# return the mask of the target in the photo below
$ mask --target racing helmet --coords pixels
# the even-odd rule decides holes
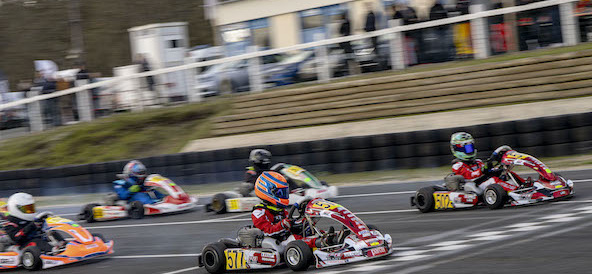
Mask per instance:
[[[469,161],[475,159],[477,154],[474,143],[474,139],[471,134],[464,132],[458,132],[451,135],[450,145],[452,153],[455,157],[462,160]]]
[[[258,178],[255,183],[255,193],[257,197],[261,199],[265,202],[278,207],[283,208],[289,206],[289,186],[287,180],[280,174],[276,172],[272,171],[266,171],[261,174]]]
[[[146,168],[140,161],[136,160],[132,160],[126,164],[123,170],[123,174],[125,178],[130,180],[132,182],[137,184],[141,184],[146,177],[147,175],[147,170]]]
[[[33,196],[27,193],[20,192],[14,194],[9,197],[7,204],[8,213],[13,216],[24,220],[31,221],[35,219],[36,212],[35,207],[35,202]]]
[[[249,162],[264,169],[269,169],[270,163],[271,165],[271,160],[272,154],[268,150],[262,149],[255,149],[250,152],[249,158]]]

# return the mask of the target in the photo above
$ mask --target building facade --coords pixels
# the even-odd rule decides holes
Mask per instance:
[[[350,19],[353,34],[363,32],[365,21],[369,6],[371,6],[375,14],[378,28],[385,28],[388,20],[393,16],[391,6],[398,4],[404,4],[413,7],[420,17],[427,17],[432,6],[437,2],[447,5],[456,5],[456,0],[322,0],[231,0],[214,2],[210,7],[217,43],[225,46],[227,55],[233,55],[246,52],[248,46],[256,45],[263,49],[284,47],[312,41],[320,35],[325,38],[332,38],[338,36],[339,21],[342,14],[346,13]]]

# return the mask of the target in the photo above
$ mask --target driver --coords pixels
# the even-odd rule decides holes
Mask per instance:
[[[250,152],[249,158],[249,162],[253,165],[246,168],[247,170],[245,176],[245,182],[250,184],[254,186],[257,179],[264,171],[269,171],[271,167],[271,160],[272,154],[268,150],[262,149],[255,149]]]
[[[129,201],[127,202],[139,201],[145,204],[152,204],[165,197],[163,194],[157,191],[153,191],[155,198],[151,197],[145,190],[149,190],[143,185],[148,173],[146,168],[139,160],[132,160],[126,164],[123,170],[123,173],[118,175],[120,179],[113,182],[114,189],[119,199]]]
[[[48,217],[51,213],[45,212],[36,215],[35,206],[35,202],[33,196],[27,193],[20,192],[10,196],[7,202],[8,216],[5,223],[3,224],[3,228],[6,233],[14,243],[22,248],[33,245],[34,246],[38,246],[41,251],[48,252],[57,250],[59,247],[53,247],[45,240],[41,236],[41,228],[44,222],[44,218]],[[62,241],[59,246],[64,244]]]
[[[249,158],[249,162],[253,165],[246,168],[247,170],[245,174],[245,183],[242,183],[239,189],[240,194],[244,196],[252,196],[253,194],[254,186],[258,177],[265,171],[269,171],[271,167],[271,158],[272,154],[268,151],[264,149],[255,149],[250,152]]]
[[[476,158],[477,152],[474,145],[474,139],[471,134],[464,132],[458,132],[451,135],[450,146],[451,150],[454,157],[452,169],[453,173],[445,178],[445,183],[447,188],[452,191],[458,191],[463,183],[465,191],[471,191],[481,195],[482,190],[475,185],[474,180],[483,176],[484,174],[485,166],[482,160]]]
[[[290,228],[294,225],[292,221],[287,218],[288,212],[284,209],[289,206],[289,187],[286,179],[279,173],[272,171],[264,171],[255,182],[255,190],[256,196],[262,200],[262,203],[254,206],[252,214],[252,219],[254,226],[262,231],[266,237],[271,237],[280,241],[286,241],[291,234]],[[315,238],[304,239],[301,235],[293,235],[295,239],[301,239],[305,241],[311,248],[315,247]]]

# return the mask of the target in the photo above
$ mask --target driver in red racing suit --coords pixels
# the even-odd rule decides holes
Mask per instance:
[[[477,151],[474,146],[474,140],[470,133],[463,132],[457,132],[452,135],[450,142],[451,151],[455,158],[452,168],[453,173],[445,178],[446,187],[453,192],[463,188],[467,191],[474,192],[478,194],[482,194],[482,190],[474,183],[474,180],[484,176],[485,166],[482,160],[476,159]]]
[[[289,187],[286,179],[279,173],[271,171],[265,171],[260,175],[255,184],[255,194],[264,202],[253,207],[252,218],[254,226],[262,231],[266,237],[270,237],[280,241],[285,241],[291,234],[297,240],[303,240],[312,248],[316,247],[316,238],[304,238],[300,235],[292,234],[290,228],[294,225],[302,225],[298,223],[296,224],[287,218],[288,213],[285,209],[289,204]]]

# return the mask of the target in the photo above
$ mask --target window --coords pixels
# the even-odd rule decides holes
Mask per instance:
[[[305,43],[316,41],[318,36],[322,35],[323,39],[330,37],[333,30],[327,27],[333,23],[339,22],[341,14],[347,12],[344,5],[334,5],[330,6],[302,11],[300,13],[302,33],[302,41]]]
[[[176,48],[181,47],[181,40],[169,40],[169,48]]]
[[[263,18],[221,27],[220,32],[225,45],[225,50],[228,55],[236,55],[246,53],[249,46],[256,45],[263,49],[268,49],[271,45],[270,40],[269,27],[267,18]]]

